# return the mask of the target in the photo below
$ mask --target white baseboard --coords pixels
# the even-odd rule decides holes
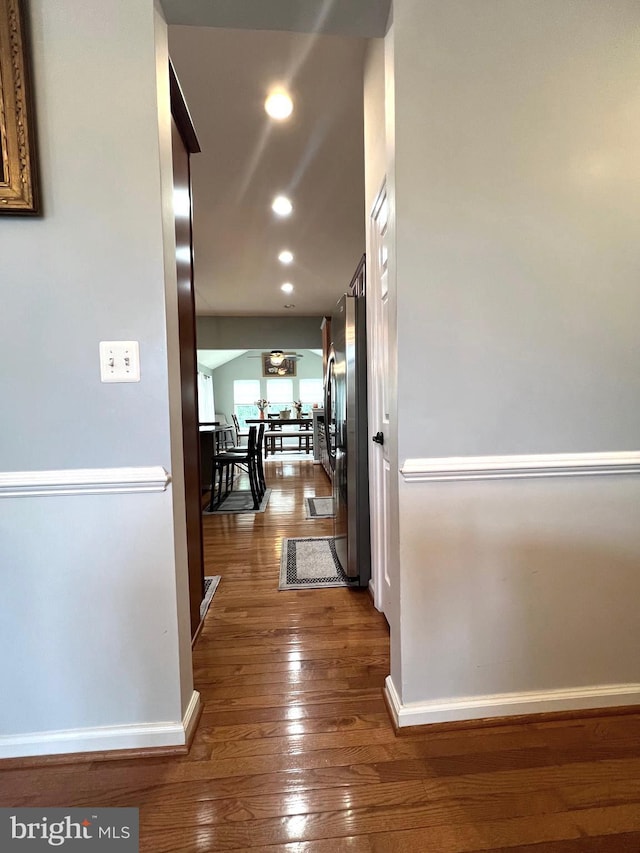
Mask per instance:
[[[184,714],[182,722],[182,728],[184,735],[184,739],[183,743],[190,743],[196,726],[198,722],[201,703],[201,697],[198,691],[193,690],[191,697]]]
[[[380,610],[376,603],[376,589],[374,579],[375,578],[371,577],[368,584],[368,591],[371,599],[376,609]]]
[[[5,736],[0,737],[0,759],[121,750],[135,750],[161,747],[184,746],[187,742],[187,733],[197,717],[200,704],[200,693],[193,691],[190,701],[181,722],[115,726],[39,732],[25,735]]]
[[[402,704],[392,680],[389,675],[385,681],[385,690],[397,728],[403,727],[457,721],[563,711],[583,710],[640,704],[640,684],[623,684],[555,690],[487,695]]]

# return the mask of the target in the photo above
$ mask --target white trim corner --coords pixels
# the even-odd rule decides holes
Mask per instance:
[[[184,714],[182,722],[184,733],[184,743],[187,745],[191,743],[192,738],[195,733],[195,729],[198,723],[201,709],[201,694],[193,689],[191,697]]]
[[[402,704],[392,679],[390,675],[385,678],[384,691],[388,701],[388,705],[391,712],[394,724],[397,729],[403,724],[400,721],[400,713],[402,708]]]

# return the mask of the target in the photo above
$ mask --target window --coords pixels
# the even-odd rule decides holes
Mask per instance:
[[[260,380],[234,380],[233,384],[234,406],[234,411],[242,428],[246,428],[246,419],[250,418],[254,419],[259,417],[259,412],[256,402],[260,397]]]
[[[215,413],[213,389],[213,383],[211,377],[198,371],[197,374],[198,400],[198,407],[199,421],[203,423],[215,421]]]
[[[301,379],[299,383],[300,402],[303,404],[303,413],[308,414],[316,403],[319,407],[323,407],[323,381],[319,378],[312,378],[308,379]]]
[[[286,408],[293,409],[293,379],[281,378],[283,379],[267,379],[266,383],[267,391],[267,398],[270,403],[270,409],[273,413]]]

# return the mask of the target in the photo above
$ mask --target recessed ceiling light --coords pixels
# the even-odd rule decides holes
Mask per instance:
[[[287,250],[282,250],[278,256],[280,262],[286,265],[292,263],[294,257],[291,251]]]
[[[287,119],[291,114],[293,110],[293,103],[289,94],[283,90],[279,89],[271,92],[268,96],[265,102],[265,109],[268,115],[272,118],[279,121]]]
[[[285,304],[284,307],[286,309],[291,309],[295,308],[295,304]]]
[[[291,201],[285,196],[280,195],[275,198],[272,203],[272,209],[278,216],[285,217],[291,214],[293,207]]]
[[[281,290],[286,293],[290,293],[293,292],[294,288],[293,284],[292,284],[288,282],[287,283],[283,283],[281,286]]]

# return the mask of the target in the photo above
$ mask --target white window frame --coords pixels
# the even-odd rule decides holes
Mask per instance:
[[[303,406],[303,411],[310,409],[315,404],[322,407],[323,395],[323,382],[321,378],[308,378],[299,380],[299,399]],[[305,388],[309,388],[309,392],[305,392]]]
[[[246,418],[255,419],[259,417],[259,411],[256,403],[261,394],[261,387],[259,379],[243,379],[239,380],[233,380],[233,409],[234,413],[238,419],[241,429],[246,428]],[[243,385],[247,393],[238,393]]]
[[[294,394],[293,380],[290,378],[267,378],[266,385],[267,390],[266,395],[272,410],[276,411],[280,408],[293,408]]]

